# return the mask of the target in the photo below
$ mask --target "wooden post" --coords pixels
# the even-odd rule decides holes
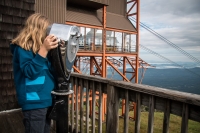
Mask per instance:
[[[103,95],[102,91],[103,87],[101,83],[97,83],[99,84],[99,111],[98,109],[99,113],[98,120],[99,118],[98,122],[99,126],[98,127],[98,133],[102,133],[102,115],[104,115],[103,112],[102,106],[103,102],[102,104],[103,100]]]
[[[75,113],[76,117],[76,125],[75,129],[76,133],[78,133],[78,99],[79,101],[78,96],[79,92],[78,91],[78,86],[79,88],[78,84],[78,80],[79,79],[75,78],[76,90],[76,101],[75,99],[76,103],[76,115]]]
[[[128,92],[130,91],[126,90],[125,93],[125,109],[124,122],[124,133],[128,133],[129,121],[129,93]]]
[[[166,100],[164,112],[163,126],[163,133],[169,133],[169,126],[170,112],[170,101],[168,100]]]
[[[154,96],[149,96],[149,110],[148,123],[148,131],[146,132],[151,133],[153,133],[153,129],[154,119],[154,98],[155,100]]]
[[[73,77],[69,78],[71,79],[71,81],[74,92],[72,95],[71,100],[71,112],[72,110],[71,115],[71,132],[73,132],[74,128],[74,108],[75,110],[74,105],[74,98],[77,96],[74,95],[76,88],[76,86],[75,81]]]
[[[92,133],[95,133],[95,109],[96,105],[95,107],[96,99],[96,93],[95,84],[93,80],[92,85]]]
[[[136,104],[137,108],[136,106],[136,112],[135,125],[135,133],[140,133],[140,124],[141,110],[141,97],[139,92],[137,92],[136,95]]]
[[[84,93],[83,80],[81,79],[79,80],[80,88],[80,131],[83,131],[84,128],[83,125],[84,127],[83,122],[83,115],[84,111],[83,102],[83,97]]]
[[[126,59],[127,58],[123,57],[123,75],[126,76]],[[125,101],[126,100],[122,99],[122,117],[124,115],[125,111]],[[124,77],[123,80],[124,81],[126,81]]]
[[[188,114],[189,116],[188,109],[188,104],[184,103],[183,104],[182,117],[181,129],[181,133],[188,133]]]
[[[89,133],[89,84],[87,79],[85,83],[86,83],[86,133]]]
[[[119,105],[119,91],[112,86],[108,84],[107,89],[107,110],[106,125],[106,133],[118,133],[118,123],[119,119],[118,115]]]

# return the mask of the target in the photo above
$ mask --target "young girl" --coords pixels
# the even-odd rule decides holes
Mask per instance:
[[[35,13],[28,17],[24,27],[21,31],[16,38],[13,39],[10,46],[13,57],[14,80],[15,84],[18,101],[19,105],[21,106],[24,118],[25,132],[28,133],[50,133],[50,120],[48,120],[46,116],[48,107],[52,106],[52,98],[51,91],[55,88],[55,83],[54,78],[52,74],[51,64],[48,59],[48,52],[52,49],[56,48],[58,45],[58,41],[54,35],[46,36],[46,32],[47,28],[50,24],[48,18],[38,13]]]

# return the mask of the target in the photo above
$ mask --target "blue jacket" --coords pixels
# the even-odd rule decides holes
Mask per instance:
[[[18,101],[19,105],[21,106],[22,110],[28,110],[35,109],[44,108],[48,107],[52,105],[52,97],[51,92],[54,88],[55,84],[55,81],[53,76],[51,72],[51,65],[47,58],[44,58],[38,54],[34,54],[32,51],[28,51],[23,49],[17,45],[10,44],[11,53],[13,54],[13,62],[14,80]]]

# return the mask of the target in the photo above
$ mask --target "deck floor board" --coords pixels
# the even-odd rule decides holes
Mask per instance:
[[[6,111],[0,112],[0,133],[24,133],[23,117],[22,111],[20,109],[18,110],[10,111]],[[51,129],[51,133],[56,133],[54,132],[56,131]]]

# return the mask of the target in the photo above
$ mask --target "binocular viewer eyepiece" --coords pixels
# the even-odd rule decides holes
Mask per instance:
[[[51,62],[53,66],[55,73],[57,83],[57,87],[55,91],[60,92],[65,92],[69,91],[69,87],[68,86],[70,75],[72,68],[73,67],[77,52],[79,48],[79,40],[82,36],[83,35],[79,32],[79,28],[75,26],[65,25],[66,24],[61,24],[53,23],[47,30],[47,35],[52,34],[56,36],[59,40],[59,46],[56,48],[51,50],[50,52],[51,58]]]

